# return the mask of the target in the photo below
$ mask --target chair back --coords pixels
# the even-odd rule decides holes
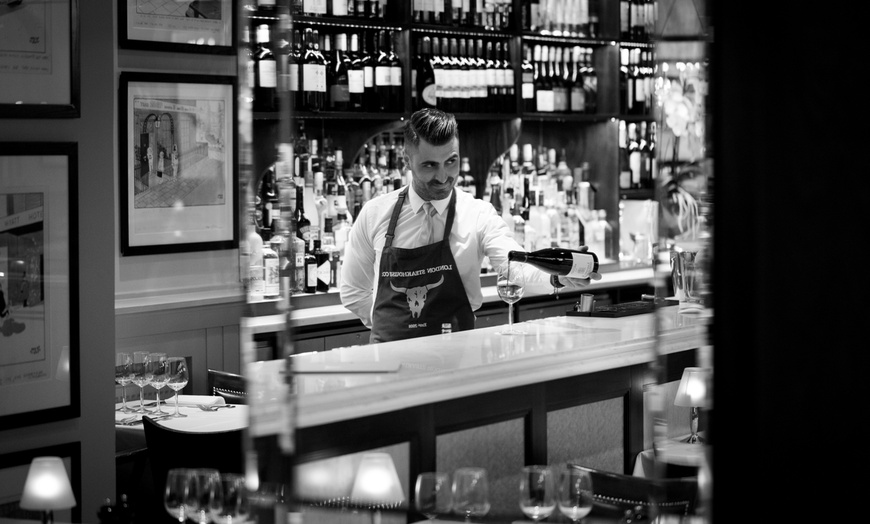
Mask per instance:
[[[234,404],[246,404],[246,389],[244,376],[228,372],[210,369],[208,369],[208,377],[207,381],[208,389],[208,394],[223,397],[227,403]]]
[[[594,501],[593,514],[623,518],[628,510],[635,514],[637,507],[648,519],[658,514],[681,515],[690,515],[694,513],[698,494],[698,478],[694,477],[655,479],[614,473],[574,464],[570,464],[574,468],[591,473]]]
[[[148,455],[151,464],[154,492],[162,498],[168,471],[173,468],[213,468],[223,473],[244,473],[243,428],[233,430],[214,432],[189,432],[176,430],[165,427],[147,417],[143,417],[143,425]]]

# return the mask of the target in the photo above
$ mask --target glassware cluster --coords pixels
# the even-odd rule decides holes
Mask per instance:
[[[198,524],[229,524],[246,522],[250,514],[249,496],[242,475],[230,473],[221,473],[217,470],[204,468],[176,468],[169,471],[167,476],[163,499],[166,512],[181,524],[188,520]]]

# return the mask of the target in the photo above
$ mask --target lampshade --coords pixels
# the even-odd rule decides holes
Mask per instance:
[[[68,509],[77,505],[66,470],[60,457],[46,457],[35,457],[31,463],[26,479],[20,503],[21,509],[30,510],[47,511],[61,509]]]
[[[708,407],[709,401],[707,390],[707,380],[709,376],[710,370],[706,368],[694,367],[688,367],[684,369],[680,384],[675,399],[674,404],[678,406],[689,407]]]
[[[351,499],[360,502],[383,504],[398,504],[404,501],[404,495],[395,466],[390,455],[382,452],[364,454],[360,463],[354,482],[351,494]]]

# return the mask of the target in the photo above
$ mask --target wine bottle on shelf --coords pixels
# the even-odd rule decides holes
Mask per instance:
[[[619,18],[620,26],[620,37],[622,40],[627,41],[631,39],[631,0],[620,0],[619,4],[620,12]]]
[[[585,57],[584,78],[585,104],[587,114],[593,114],[597,113],[598,106],[597,105],[598,83],[597,71],[594,65],[593,48],[583,48]]]
[[[582,252],[582,251],[564,248],[551,247],[529,252],[515,251],[508,251],[508,261],[514,261],[529,264],[547,273],[552,275],[583,279],[588,278],[591,273],[597,273],[599,268],[599,262],[597,254],[591,251]]]
[[[354,111],[360,111],[364,109],[365,95],[365,74],[364,67],[360,58],[359,37],[358,33],[352,33],[350,39],[350,51],[348,55],[347,73],[348,75],[348,109]]]
[[[532,112],[536,111],[536,98],[534,81],[535,79],[535,68],[532,61],[531,49],[527,44],[523,44],[522,77],[522,89],[521,93],[523,104],[523,112]]]
[[[501,71],[503,76],[502,83],[503,88],[500,93],[501,97],[499,100],[499,107],[506,107],[510,113],[510,109],[516,107],[515,90],[515,85],[514,68],[511,62],[509,47],[507,42],[498,42],[496,48],[497,52],[497,56],[501,64]]]
[[[317,260],[314,254],[313,248],[314,244],[314,240],[310,240],[305,243],[303,291],[305,293],[314,294],[317,290]]]
[[[534,50],[534,54],[536,67],[535,82],[536,104],[536,111],[541,112],[554,112],[554,98],[553,87],[549,76],[548,65],[548,46],[535,45]]]
[[[581,69],[582,47],[578,46],[574,46],[572,59],[571,63],[569,105],[570,112],[581,114],[586,112],[585,86],[585,80]]]
[[[619,110],[621,115],[629,114],[631,107],[631,87],[629,65],[629,49],[622,47],[620,51],[619,82]]]
[[[257,49],[254,55],[255,65],[253,102],[254,111],[267,112],[276,110],[277,86],[277,62],[270,46],[270,30],[268,24],[260,24],[257,29]]]
[[[421,43],[421,51],[417,69],[418,73],[416,78],[417,100],[418,108],[427,107],[435,107],[438,105],[437,94],[437,87],[435,73],[433,66],[432,44],[430,36],[423,36]]]
[[[300,65],[302,57],[302,45],[301,34],[298,29],[294,29],[292,36],[292,40],[287,59],[288,88],[289,96],[288,104],[291,109],[298,110],[301,103],[301,96],[300,91],[301,87],[299,83],[300,77]]]
[[[629,167],[631,174],[631,187],[636,189],[641,187],[641,172],[642,156],[637,131],[637,124],[633,122],[627,124],[628,132],[628,147]]]
[[[318,30],[306,27],[305,31],[306,39],[306,49],[302,59],[301,80],[303,101],[302,106],[306,111],[319,111],[323,109],[326,95],[326,61],[319,49],[319,40]]]
[[[374,87],[376,102],[374,109],[378,111],[390,111],[392,103],[390,99],[391,97],[391,78],[390,80],[391,68],[389,49],[387,43],[387,30],[382,30],[377,33],[378,37],[377,56],[374,67],[375,76],[374,81]]]
[[[377,104],[377,97],[375,89],[375,58],[371,51],[372,47],[370,44],[371,33],[367,32],[362,32],[360,36],[360,44],[361,48],[358,59],[359,65],[363,71],[364,84],[363,111],[375,111]]]
[[[487,41],[485,51],[485,57],[484,74],[486,90],[486,98],[485,105],[482,109],[488,112],[494,112],[503,107],[500,102],[501,93],[500,92],[503,81],[499,79],[499,75],[503,75],[494,47],[494,42]]]
[[[327,76],[330,92],[330,101],[331,109],[339,111],[347,111],[350,107],[350,98],[349,75],[350,60],[347,55],[347,35],[344,33],[339,33],[335,35],[335,49],[332,54],[331,66]]]
[[[631,188],[632,172],[628,152],[626,121],[620,119],[618,126],[618,145],[619,167],[619,188],[624,190]]]
[[[552,73],[553,86],[554,112],[566,112],[568,108],[568,94],[565,81],[562,72],[562,56],[563,48],[558,46],[551,47],[550,65],[550,69]]]
[[[386,31],[386,41],[388,48],[388,55],[390,71],[390,111],[402,111],[404,95],[403,91],[402,64],[398,55],[395,51],[394,40],[395,35],[393,31]]]

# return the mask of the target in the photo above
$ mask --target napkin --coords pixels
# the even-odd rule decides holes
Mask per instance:
[[[224,398],[219,396],[197,395],[178,395],[178,406],[195,406],[199,404],[210,406],[215,405],[221,405],[225,404]],[[170,402],[167,404],[174,404],[174,399]]]

